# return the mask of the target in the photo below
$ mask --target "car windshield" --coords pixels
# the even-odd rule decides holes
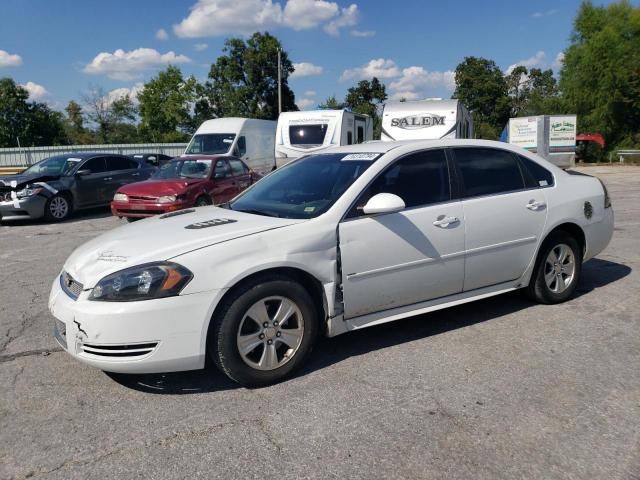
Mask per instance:
[[[61,176],[67,175],[83,160],[80,158],[76,158],[68,156],[56,156],[38,162],[22,172],[22,173],[27,175],[34,174],[44,175]]]
[[[167,179],[190,178],[209,178],[212,167],[212,160],[206,159],[195,159],[193,160],[174,160],[163,165],[152,177],[155,179]]]
[[[229,209],[276,217],[302,219],[317,217],[329,209],[347,189],[372,163],[380,154],[362,154],[333,153],[307,156],[292,162],[276,170],[255,184],[227,205]]]
[[[186,150],[185,154],[205,154],[207,155],[222,154],[228,153],[235,138],[235,134],[215,133],[217,134],[195,134]]]

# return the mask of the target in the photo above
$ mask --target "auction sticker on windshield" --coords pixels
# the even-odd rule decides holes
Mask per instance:
[[[372,161],[379,157],[381,153],[356,153],[354,154],[349,154],[342,158],[341,161]]]

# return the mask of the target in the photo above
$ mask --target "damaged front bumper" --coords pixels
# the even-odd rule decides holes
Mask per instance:
[[[47,199],[43,195],[38,195],[22,198],[11,198],[7,195],[0,194],[0,220],[5,221],[25,219],[38,219],[44,216]]]
[[[214,300],[220,297],[221,291],[210,291],[159,299],[125,303],[92,301],[88,300],[90,290],[83,290],[76,300],[64,291],[59,276],[54,280],[49,300],[49,310],[55,318],[53,333],[57,341],[67,352],[80,361],[105,371],[121,373],[156,373],[199,369],[204,367],[208,323],[212,313]]]

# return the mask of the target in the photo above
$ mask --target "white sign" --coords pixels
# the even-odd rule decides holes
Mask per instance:
[[[509,143],[519,146],[534,153],[537,152],[537,117],[525,117],[521,118],[511,118],[509,121]]]
[[[566,116],[553,116],[549,117],[549,155],[570,155],[575,153],[576,143],[576,115],[568,115]]]

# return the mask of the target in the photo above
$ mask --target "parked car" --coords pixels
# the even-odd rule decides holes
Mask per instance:
[[[81,361],[107,371],[141,373],[203,368],[207,355],[227,376],[243,385],[257,386],[279,381],[301,365],[321,332],[330,336],[519,289],[540,303],[555,304],[571,298],[580,279],[582,263],[605,249],[612,236],[614,216],[607,190],[598,179],[585,175],[571,175],[517,146],[492,141],[454,140],[383,142],[339,147],[298,159],[275,171],[222,208],[210,207],[176,212],[111,231],[75,250],[52,285],[49,306],[56,320],[54,333],[65,350]]]
[[[156,170],[144,162],[126,156],[102,153],[71,153],[51,157],[34,164],[18,175],[0,177],[0,220],[33,219],[44,217],[50,221],[61,221],[67,219],[74,210],[108,205],[117,189],[126,184],[146,179]]]
[[[160,167],[173,159],[174,157],[168,155],[155,153],[142,153],[138,154],[134,154],[130,155],[137,160],[142,160],[151,165],[156,167]]]
[[[147,181],[126,185],[117,191],[111,203],[111,208],[114,215],[132,220],[191,207],[202,206],[227,202],[262,177],[258,174],[252,171],[240,160],[236,158],[218,155],[204,156],[196,157],[181,157],[173,160],[162,167]]]

